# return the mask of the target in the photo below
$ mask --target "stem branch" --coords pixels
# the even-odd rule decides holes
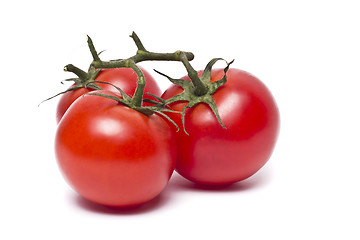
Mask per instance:
[[[93,57],[93,60],[96,61],[101,61],[95,48],[91,38],[88,36],[87,35],[87,40],[90,51]]]
[[[190,65],[189,61],[184,53],[180,53],[180,58],[186,69],[188,73],[188,75],[193,84],[195,88],[194,93],[196,94],[194,95],[200,96],[204,95],[208,92],[208,88],[201,80],[196,70]]]
[[[75,65],[69,64],[64,67],[64,71],[69,72],[71,72],[77,75],[81,80],[86,81],[89,77],[88,73],[87,73],[79,68],[74,66]]]
[[[173,53],[156,53],[147,51],[139,50],[138,50],[136,55],[133,56],[128,59],[122,59],[109,61],[93,60],[92,65],[96,68],[117,68],[124,67],[125,63],[127,60],[131,60],[136,63],[138,63],[144,61],[180,61],[180,51],[177,51]],[[190,52],[183,52],[188,60],[190,60],[194,59],[194,55]]]
[[[134,41],[138,49],[139,50],[146,51],[146,50],[139,38],[135,32],[132,32],[132,34],[130,36]]]
[[[146,83],[144,75],[140,68],[138,67],[134,61],[130,60],[128,60],[128,64],[127,65],[134,70],[138,77],[137,86],[134,94],[131,101],[134,106],[137,107],[141,107],[142,105],[144,92]]]

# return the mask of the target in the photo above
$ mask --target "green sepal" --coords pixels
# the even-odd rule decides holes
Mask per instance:
[[[106,98],[117,101],[118,102],[126,106],[130,107],[128,103],[124,100],[118,97],[107,94],[96,92],[90,92],[83,95],[91,95],[98,96]]]
[[[98,86],[98,85],[93,82],[92,82],[85,84],[86,89],[87,88],[90,88],[96,90],[102,90],[102,88]]]
[[[164,109],[160,111],[154,111],[158,114],[162,116],[175,126],[177,130],[176,131],[177,133],[180,129],[176,123],[169,117],[165,114],[162,112],[171,112],[180,113],[176,111],[169,111],[165,109]]]
[[[146,93],[143,95],[148,95],[153,97],[159,102],[165,105],[165,100],[163,99],[162,98],[150,93]],[[150,100],[152,99],[147,99]]]
[[[227,76],[226,74],[230,66],[234,61],[233,59],[230,63],[227,63],[227,65],[224,69],[224,74],[223,78],[212,83],[210,83],[209,93],[212,95],[213,94],[217,91],[219,87],[223,86],[226,82],[227,80]],[[211,79],[211,76],[210,77]]]
[[[72,91],[82,88],[82,86],[77,86],[77,85],[75,86],[70,88],[51,97],[48,98],[42,101],[39,105],[43,103],[44,102],[48,101],[58,96],[66,93]]]
[[[95,69],[91,64],[87,73],[76,67],[70,64],[64,67],[64,71],[67,71],[75,73],[78,77],[76,78],[69,78],[62,81],[61,80],[61,84],[64,84],[64,82],[74,82],[75,85],[66,90],[59,93],[42,101],[39,105],[44,102],[66,93],[72,91],[82,88],[90,88],[96,90],[102,90],[102,88],[98,86],[95,82],[96,77],[97,77],[101,70],[102,69]]]
[[[200,79],[203,80],[201,81],[207,84],[210,84],[211,76],[211,71],[213,66],[217,61],[221,60],[225,61],[224,59],[220,58],[213,58],[206,66],[204,70]]]
[[[170,106],[165,103],[167,102],[163,99],[162,98],[150,93],[146,93],[143,95],[148,95],[154,97],[156,100],[145,98],[142,100],[145,102],[154,104],[155,107],[159,107],[163,110],[161,111],[166,111],[171,112],[169,111],[176,112],[176,111],[169,110],[170,108]]]
[[[81,83],[82,82],[81,79],[77,78],[68,78],[70,79],[66,79],[62,81],[61,80],[61,84],[64,84],[64,82],[71,82],[71,81],[75,83],[77,85]]]
[[[122,98],[127,102],[131,102],[131,97],[126,94],[122,89],[115,85],[111,83],[102,81],[94,81],[95,83],[99,83],[108,84],[112,86],[117,90],[120,92]]]
[[[227,79],[226,74],[230,66],[234,60],[229,63],[227,61],[227,65],[224,69],[224,74],[223,78],[217,81],[211,83],[211,71],[215,63],[221,60],[226,61],[221,58],[214,58],[207,64],[200,79],[207,89],[206,93],[201,95],[197,95],[196,88],[192,81],[188,81],[183,79],[175,79],[170,77],[165,74],[155,70],[157,73],[167,78],[171,82],[183,88],[183,92],[170,98],[165,101],[166,105],[176,102],[181,102],[183,101],[188,102],[183,108],[181,112],[181,118],[184,132],[188,135],[185,126],[185,113],[187,108],[191,108],[195,106],[200,103],[203,103],[209,106],[212,111],[220,124],[225,130],[226,128],[221,119],[215,102],[212,96],[218,89],[226,83]],[[187,62],[187,68],[189,68],[189,64]]]
[[[145,98],[144,100],[143,98],[143,102],[154,104],[154,105],[159,104],[157,101],[150,99]]]
[[[112,84],[108,83],[108,84],[112,85],[118,89],[121,92],[122,98],[107,94],[96,92],[91,92],[84,94],[87,95],[91,95],[103,97],[113,100],[117,101],[119,103],[139,112],[148,116],[152,115],[152,114],[156,113],[162,116],[175,126],[179,132],[179,128],[175,122],[165,114],[162,112],[165,112],[180,113],[180,112],[168,109],[166,109],[164,104],[165,100],[159,97],[149,93],[147,94],[155,97],[155,98],[159,100],[159,102],[154,101],[156,105],[152,106],[148,106],[142,107],[134,106],[131,100],[133,100],[119,88]]]
[[[172,78],[169,76],[156,70],[155,68],[154,70],[155,72],[167,78],[168,78],[169,81],[174,84],[181,86],[183,89],[187,87],[191,87],[193,84],[189,81],[182,79],[176,79]]]

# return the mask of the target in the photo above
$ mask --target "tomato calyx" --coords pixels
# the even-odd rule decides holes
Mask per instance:
[[[193,107],[200,103],[208,105],[216,117],[220,125],[225,129],[226,129],[221,119],[215,102],[213,98],[213,94],[222,86],[226,83],[227,79],[226,74],[230,66],[234,60],[228,62],[221,58],[214,58],[208,63],[200,78],[198,73],[190,64],[185,54],[181,54],[180,58],[184,65],[188,73],[188,75],[191,81],[186,80],[182,79],[174,79],[156,70],[155,71],[166,78],[173,83],[183,88],[183,92],[170,98],[165,101],[166,105],[177,102],[188,102],[183,108],[181,114],[182,123],[184,131],[187,134],[185,126],[185,109]],[[211,71],[214,64],[220,60],[226,61],[227,65],[224,69],[224,74],[223,78],[214,82],[211,82]]]
[[[149,93],[145,93],[144,95],[148,95],[154,98],[155,100],[142,97],[144,96],[141,94],[142,101],[154,104],[150,106],[140,106],[136,104],[133,99],[138,98],[139,92],[134,94],[132,98],[119,88],[115,85],[107,82],[99,81],[93,81],[97,83],[109,84],[118,90],[120,94],[121,98],[116,96],[103,93],[96,91],[87,93],[84,95],[90,95],[99,96],[114,100],[123,105],[141,113],[145,115],[149,116],[156,113],[162,116],[174,125],[179,132],[179,128],[175,122],[163,112],[181,113],[180,112],[172,110],[166,104],[165,100],[153,94]]]
[[[61,83],[72,81],[74,82],[74,86],[71,87],[66,90],[56,94],[42,101],[40,104],[44,102],[66,93],[72,91],[82,88],[90,88],[94,90],[102,90],[102,88],[98,86],[95,82],[96,76],[100,73],[101,69],[96,69],[92,66],[90,66],[88,72],[86,72],[82,70],[71,64],[69,64],[64,67],[64,71],[67,72],[71,72],[77,75],[79,77],[75,78],[71,78],[63,80]]]
[[[64,67],[64,71],[67,72],[71,72],[77,75],[79,77],[77,78],[70,78],[63,81],[74,81],[74,82],[78,88],[85,87],[89,88],[93,88],[95,90],[101,90],[101,88],[94,82],[99,73],[100,73],[101,69],[96,69],[92,66],[90,66],[87,73],[71,64],[69,64]]]

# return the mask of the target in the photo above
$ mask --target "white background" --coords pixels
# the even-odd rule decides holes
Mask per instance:
[[[0,239],[247,239],[356,239],[360,239],[359,151],[360,133],[360,8],[357,1],[321,1],[317,0],[289,1],[227,1],[156,1],[59,1],[20,1],[2,2],[0,18],[1,104],[0,132],[1,140],[0,179]],[[185,50],[195,52],[193,67],[201,70],[213,56],[235,61],[232,67],[248,71],[260,78],[270,89],[276,98],[281,114],[281,132],[277,146],[269,162],[253,177],[224,189],[214,190],[201,189],[175,174],[162,194],[147,205],[133,210],[112,210],[91,204],[83,200],[67,185],[58,169],[54,155],[55,115],[57,99],[38,105],[43,99],[67,88],[59,82],[74,75],[61,71],[69,62],[86,70],[91,59],[86,42],[86,33],[91,36],[98,50],[107,50],[101,55],[104,60],[129,57],[135,54],[136,48],[129,36],[133,30],[137,33],[148,50],[162,52]],[[152,63],[141,64],[152,72],[153,68],[175,77],[182,77],[185,72],[179,63]],[[153,73],[160,82],[163,90],[169,85],[166,79]]]

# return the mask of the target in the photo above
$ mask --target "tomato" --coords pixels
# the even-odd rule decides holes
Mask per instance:
[[[269,159],[273,151],[278,136],[280,120],[278,107],[272,95],[268,89],[259,79],[244,71],[237,69],[229,69],[227,73],[227,82],[216,91],[213,95],[220,117],[226,129],[222,127],[208,105],[201,103],[185,110],[185,128],[188,135],[182,130],[176,134],[178,150],[178,156],[176,170],[182,176],[196,183],[207,185],[222,185],[231,184],[246,179],[258,171]],[[172,85],[163,93],[162,98],[167,99],[184,91],[179,85]],[[223,69],[213,69],[211,73],[211,82],[219,80],[223,77],[224,73]],[[183,125],[179,114],[168,113],[168,116],[174,120],[179,127]],[[186,103],[182,102],[176,102],[169,105],[173,110],[181,111]],[[203,71],[198,71],[200,77]],[[189,80],[188,76],[182,79]]]
[[[125,207],[138,205],[149,201],[157,196],[166,186],[175,168],[176,154],[176,142],[174,134],[167,121],[162,117],[156,114],[148,116],[134,110],[111,99],[99,96],[85,95],[76,100],[67,111],[58,125],[55,141],[55,151],[58,164],[65,178],[75,191],[86,199],[99,204],[116,207]],[[110,95],[119,97],[115,92],[107,91],[96,91]]]
[[[134,93],[137,85],[138,78],[135,72],[130,68],[114,68],[110,69],[102,69],[95,79],[97,81],[107,82],[115,85],[123,90],[127,94],[131,97]],[[80,96],[96,89],[88,88],[81,88],[71,91],[67,92],[61,96],[57,105],[56,118],[57,123],[59,122],[66,111],[73,102]],[[146,82],[145,93],[150,93],[158,96],[161,94],[161,90],[153,77],[144,69],[140,67],[144,75]],[[101,83],[97,83],[98,86],[105,90],[115,90],[115,88],[108,84]],[[75,84],[70,87],[71,88],[75,86]],[[144,103],[145,106],[148,103]]]

